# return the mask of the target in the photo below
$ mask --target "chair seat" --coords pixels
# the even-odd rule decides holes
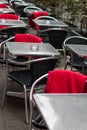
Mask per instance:
[[[19,71],[15,71],[9,72],[8,77],[12,78],[13,79],[17,82],[22,85],[26,85],[28,87],[32,86],[31,85],[32,80],[32,76],[30,75],[32,75],[30,70],[21,70]]]

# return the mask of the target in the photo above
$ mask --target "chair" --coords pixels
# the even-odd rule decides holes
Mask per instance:
[[[73,67],[78,68],[82,68],[83,62],[84,60],[85,59],[78,56],[74,53],[71,53],[68,49],[67,51],[66,45],[69,44],[74,44],[83,45],[87,44],[87,39],[85,37],[79,36],[72,36],[67,38],[66,38],[63,44],[64,52],[64,56],[66,60],[65,69],[67,69],[68,65],[71,65],[71,69],[72,71]]]
[[[57,62],[57,57],[43,57],[45,58],[40,58],[32,60],[29,60],[25,62],[16,62],[12,60],[9,59],[7,63],[7,69],[6,82],[4,88],[3,96],[2,107],[4,107],[5,98],[7,87],[8,78],[9,78],[16,82],[22,86],[23,86],[24,92],[25,105],[25,109],[26,123],[30,123],[28,121],[28,110],[27,106],[28,108],[27,101],[27,91],[28,93],[30,89],[33,82],[39,77],[46,73],[50,70],[53,70]],[[19,65],[24,65],[28,66],[29,64],[30,68],[27,67],[27,68],[21,70],[9,71],[8,70],[9,65],[8,64],[10,63],[18,65],[21,64]],[[44,81],[39,84],[45,84],[43,83],[47,81],[43,80]]]
[[[25,26],[1,26],[0,33],[1,37],[0,42],[3,42],[9,38],[12,37],[17,33],[26,33],[27,31],[27,27]]]
[[[24,11],[27,17],[28,23],[30,26],[30,27],[34,28],[34,25],[32,24],[34,24],[32,20],[34,19],[34,17],[33,13],[36,12],[41,11],[39,12],[44,11],[42,9],[36,6],[28,6],[30,7],[26,7],[25,6]],[[30,12],[30,13],[29,14],[29,12]]]
[[[47,80],[46,84],[45,84],[43,93],[47,93],[45,94],[51,93],[52,95],[52,93],[56,94],[61,93],[59,94],[63,93],[61,94],[68,93],[87,93],[87,85],[86,80],[87,82],[87,76],[84,75],[80,73],[71,71],[69,70],[54,70],[50,71],[46,74],[38,78],[33,84],[31,88],[29,97],[30,101],[29,99],[30,109],[30,119],[29,130],[32,130],[32,124],[36,127],[40,129],[47,129],[47,127],[40,113],[35,117],[37,118],[33,117],[33,115],[32,111],[36,110],[35,109],[35,103],[33,99],[33,94],[38,93],[37,88],[38,90],[40,86],[38,85],[40,81],[46,78]],[[34,110],[33,108],[34,105]]]
[[[33,19],[36,19],[41,16],[48,16],[48,12],[44,11],[36,11],[38,12],[33,12],[31,16],[29,17],[29,21],[30,27],[31,27],[35,30],[39,30],[39,28],[33,21]]]
[[[7,14],[2,14],[4,13],[0,14],[0,19],[5,19],[14,20],[18,20],[19,19],[18,15],[14,14],[9,14],[11,13]],[[5,26],[1,26],[0,24],[0,27],[1,29],[7,27]]]
[[[10,7],[14,9],[14,11],[16,7],[15,3],[19,3],[23,5],[25,2],[22,0],[10,0],[9,3]]]
[[[54,48],[56,48],[57,50],[59,50],[59,51],[63,51],[63,43],[66,38],[68,32],[66,29],[63,29],[63,28],[50,28],[40,31],[40,33],[41,34],[40,37],[42,37],[43,41],[45,40],[45,42],[48,42],[55,47]],[[46,37],[44,37],[43,32],[45,34]],[[41,33],[42,33],[42,34]],[[47,35],[47,36],[46,35]],[[46,41],[47,40],[47,41]]]
[[[26,7],[24,8],[24,12],[27,14],[29,10],[35,10],[32,12],[37,11],[44,11],[42,9],[36,6],[29,6],[31,7]]]

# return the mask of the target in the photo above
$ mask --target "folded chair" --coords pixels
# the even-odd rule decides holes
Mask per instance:
[[[30,60],[23,62],[17,62],[10,59],[8,60],[7,64],[6,68],[7,66],[7,70],[6,81],[5,83],[3,95],[2,106],[4,106],[6,91],[7,93],[7,86],[8,78],[9,78],[16,82],[22,86],[23,86],[24,92],[25,105],[25,109],[26,123],[28,123],[28,112],[27,97],[27,92],[29,92],[32,84],[36,79],[49,71],[54,69],[57,62],[57,57],[43,57],[45,58],[40,58],[32,60]],[[16,71],[12,70],[11,72],[8,68],[9,68],[9,63],[11,63],[17,65],[24,65],[28,66],[29,64],[30,68],[28,70],[28,67],[24,69],[20,70],[14,70]],[[46,81],[47,80],[42,80],[44,81],[40,82],[40,84],[44,84]]]
[[[32,124],[36,127],[40,129],[47,129],[47,127],[44,121],[44,120],[40,114],[39,114],[35,117],[37,118],[33,117],[33,113],[35,112],[33,112],[35,109],[35,103],[33,99],[33,94],[38,93],[40,93],[35,89],[39,89],[40,86],[38,85],[41,80],[46,79],[47,79],[47,81],[44,87],[44,89],[43,93],[52,93],[50,94],[54,93],[58,94],[58,93],[62,94],[61,93],[65,94],[63,93],[74,93],[72,94],[79,93],[87,93],[87,85],[86,80],[87,82],[87,76],[84,75],[80,73],[71,71],[69,70],[51,70],[53,71],[48,71],[50,72],[38,78],[33,84],[31,88],[29,97],[30,101],[29,99],[30,109],[30,119],[29,130],[32,130]],[[34,105],[34,110],[33,108]]]

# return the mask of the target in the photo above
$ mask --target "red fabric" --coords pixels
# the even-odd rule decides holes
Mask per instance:
[[[7,4],[0,4],[0,8],[7,8]]]
[[[0,25],[0,30],[2,28],[6,28],[6,26],[2,25]]]
[[[18,16],[14,14],[0,14],[0,19],[7,19],[14,20],[18,20]]]
[[[16,34],[14,40],[16,42],[35,42],[33,43],[37,42],[35,43],[41,43],[42,41],[43,40],[39,37],[35,35],[29,34]]]
[[[37,12],[33,12],[34,18],[34,19],[40,16],[48,16],[48,12],[43,11],[39,11]]]
[[[35,35],[29,34],[16,34],[14,40],[14,42],[27,42],[36,43],[34,42],[38,43],[41,43],[42,41],[43,40],[39,37]],[[25,56],[23,57],[29,58],[29,56]],[[39,58],[35,56],[34,58]]]
[[[48,12],[42,11],[36,11],[38,12],[33,12],[32,15],[31,15],[29,20],[31,20],[29,22],[31,27],[35,29],[35,30],[39,30],[39,26],[36,25],[32,20],[40,16],[48,16]]]
[[[55,71],[50,71],[48,76],[48,80],[45,88],[45,93],[84,93],[85,91],[85,83],[87,79],[87,76],[84,75],[77,72],[75,72],[67,70],[53,70]]]

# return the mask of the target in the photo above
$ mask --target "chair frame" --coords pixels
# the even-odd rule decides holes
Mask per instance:
[[[32,112],[34,105],[35,107],[35,102],[33,100],[33,96],[34,90],[38,87],[40,87],[36,84],[38,84],[38,81],[39,83],[42,79],[47,78],[48,74],[49,73],[45,74],[37,79],[32,85],[30,92],[29,100],[30,108],[30,115],[29,122],[30,122],[29,126],[29,130],[32,130],[32,124],[33,112]],[[43,126],[42,125],[42,127],[43,127]]]
[[[40,16],[35,19],[37,20],[41,19],[45,19],[50,20],[48,19],[58,21],[57,19],[53,17],[48,15],[49,16]]]
[[[53,60],[57,60],[59,58],[57,57],[46,57],[44,58],[40,58],[27,61],[23,62],[17,62],[11,59],[8,59],[6,66],[6,80],[4,88],[3,96],[2,105],[2,109],[4,107],[6,92],[7,86],[8,78],[10,78],[14,80],[23,86],[24,92],[25,106],[25,111],[26,123],[29,123],[28,118],[28,110],[27,97],[27,92],[28,92],[31,90],[26,88],[28,87],[24,84],[21,84],[19,81],[12,77],[12,78],[8,75],[9,73],[9,63],[16,65],[21,65],[21,66],[25,65],[28,66],[29,64],[29,66],[34,63],[37,63],[43,61]],[[50,66],[52,66],[51,63]],[[30,87],[31,89],[31,86]]]
[[[28,6],[30,7],[25,7],[24,10],[25,13],[27,13],[27,10],[29,9],[31,9],[29,10],[34,9],[38,11],[44,11],[42,9],[36,6]]]

